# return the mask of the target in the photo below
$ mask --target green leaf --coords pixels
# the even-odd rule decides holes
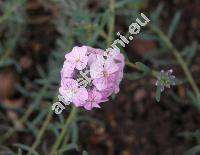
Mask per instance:
[[[160,102],[161,94],[161,87],[162,86],[158,85],[156,91],[156,101],[159,102]]]
[[[200,152],[200,145],[196,146],[195,146],[190,149],[183,154],[185,155],[198,155],[196,154]]]
[[[151,58],[150,61],[155,64],[165,66],[174,65],[178,65],[178,62],[176,60],[166,59],[159,59]]]
[[[84,150],[82,153],[82,155],[88,155],[87,151]]]
[[[35,126],[40,123],[42,123],[43,119],[46,115],[48,111],[48,109],[46,109],[41,111],[40,111],[37,116],[33,119],[32,124],[34,126]]]
[[[15,153],[11,150],[12,149],[6,146],[0,145],[0,149],[2,152],[3,153],[10,155],[10,154],[13,155]]]
[[[159,16],[160,16],[161,12],[162,11],[164,6],[163,3],[160,3],[154,12],[152,13],[151,13],[150,17],[151,15],[151,19],[153,23],[153,24],[158,26],[158,22],[159,24],[158,20]]]
[[[134,73],[125,73],[126,80],[127,79],[132,81],[142,79],[144,76],[144,74]]]
[[[183,84],[184,81],[181,79],[176,78],[173,80],[175,83],[175,85],[179,85]]]
[[[120,8],[124,6],[125,5],[129,4],[129,3],[133,1],[131,0],[123,0],[125,1],[120,1],[115,4],[115,8]]]
[[[78,140],[78,127],[76,123],[73,123],[72,128],[72,143],[76,144]]]
[[[159,37],[154,34],[146,32],[141,33],[143,34],[139,34],[135,37],[146,41],[155,41],[159,40]]]
[[[139,70],[144,71],[142,72],[147,73],[151,71],[151,69],[147,66],[144,64],[140,62],[137,62],[135,63]]]
[[[190,64],[192,59],[195,55],[197,51],[198,45],[197,41],[196,41],[194,42],[193,42],[192,46],[186,47],[184,49],[181,54],[183,55],[181,56],[184,56],[186,60],[187,64]]]
[[[15,89],[16,87],[17,91],[19,91],[22,95],[26,97],[30,97],[31,96],[30,92],[20,85],[18,84],[16,84]]]
[[[70,150],[74,150],[72,149],[78,150],[78,148],[77,144],[71,143],[73,144],[67,144],[65,145],[58,151],[60,154],[66,152]]]
[[[28,128],[29,132],[30,130],[32,134],[35,138],[37,136],[38,130],[31,122],[27,121],[26,124]]]
[[[178,11],[173,18],[169,28],[168,31],[168,35],[169,39],[171,39],[175,32],[179,21],[181,16],[181,12],[179,11]]]
[[[126,10],[127,12],[130,8],[130,10],[136,9],[134,10],[142,8],[144,5],[144,4],[143,0],[122,0],[124,1],[119,1],[117,2],[116,0],[115,8],[117,11],[121,9],[127,8],[126,9],[128,10]]]
[[[28,146],[23,144],[17,143],[15,143],[14,146],[22,149],[32,153],[34,155],[39,155],[37,152]]]
[[[193,92],[189,91],[188,90],[187,94],[190,98],[193,104],[199,108],[200,108],[200,106],[199,106],[197,97],[195,96]]]
[[[22,151],[19,147],[17,155],[22,155]]]
[[[197,142],[200,146],[200,130],[196,130],[195,133],[195,137],[197,141]]]

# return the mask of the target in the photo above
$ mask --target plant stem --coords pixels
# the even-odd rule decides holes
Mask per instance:
[[[53,115],[53,112],[50,105],[49,107],[48,114],[46,118],[42,127],[41,128],[35,141],[31,147],[31,150],[35,150],[38,146],[39,145],[45,131],[49,124],[51,120]],[[57,98],[57,95],[56,95],[53,100],[53,102],[55,102]],[[29,155],[31,153],[30,150],[28,154]]]
[[[125,64],[130,67],[138,70],[138,67],[133,63],[129,61],[125,61]]]
[[[61,133],[54,144],[49,154],[51,155],[55,155],[56,153],[56,151],[59,147],[65,135],[67,130],[69,127],[69,126],[74,119],[77,113],[77,109],[74,105],[73,107],[68,118],[65,123],[65,124],[62,129]]]
[[[133,63],[129,61],[125,61],[125,64],[130,67],[135,69],[141,71],[136,64]],[[152,70],[151,73],[156,79],[158,75],[158,71]]]
[[[35,150],[40,143],[44,133],[49,124],[51,120],[53,115],[53,112],[50,105],[48,112],[49,111],[45,121],[42,127],[39,132],[35,142],[33,144],[31,148],[31,150]],[[28,155],[29,155],[32,153],[29,151]]]
[[[198,103],[199,105],[200,103],[200,92],[198,87],[192,75],[189,70],[188,66],[187,65],[180,54],[179,50],[178,52],[177,50],[166,36],[164,33],[155,26],[151,25],[150,27],[152,30],[153,31],[164,41],[162,42],[165,42],[168,48],[171,49],[174,55],[181,66],[191,86],[197,97]]]
[[[111,19],[108,26],[109,26],[108,29],[107,44],[108,46],[112,44],[113,37],[114,31],[115,17],[115,0],[110,0],[110,7],[111,15]]]

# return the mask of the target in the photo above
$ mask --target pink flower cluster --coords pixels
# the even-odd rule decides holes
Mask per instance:
[[[106,58],[104,55],[104,51],[100,49],[96,49],[88,46],[84,46],[80,47],[74,47],[71,52],[70,52],[65,55],[65,61],[63,67],[61,71],[61,85],[59,91],[62,96],[66,102],[72,102],[75,106],[79,107],[83,106],[85,109],[90,110],[94,107],[100,108],[99,104],[108,100],[108,97],[114,93],[119,93],[119,85],[123,77],[124,60],[124,56],[118,51],[114,50],[110,51]],[[84,87],[79,85],[80,79],[83,78],[80,73],[87,71],[87,76],[89,79]]]

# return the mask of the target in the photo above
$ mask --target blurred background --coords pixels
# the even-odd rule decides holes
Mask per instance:
[[[194,155],[200,154],[200,104],[198,98],[198,89],[200,85],[200,54],[199,50],[200,30],[200,0],[194,0],[77,0],[0,0],[0,155],[55,155],[59,154],[68,155]],[[161,100],[158,104],[155,99],[156,91],[155,78],[150,75],[143,74],[130,66],[126,66],[124,78],[121,84],[119,93],[101,106],[103,108],[90,111],[80,109],[73,111],[70,105],[60,116],[53,114],[51,108],[52,104],[57,101],[58,90],[60,83],[60,70],[63,64],[65,53],[70,51],[75,46],[86,45],[104,49],[110,46],[117,37],[116,33],[119,32],[126,36],[128,32],[128,26],[138,18],[142,12],[151,20],[146,27],[142,27],[140,32],[126,47],[121,49],[127,61],[134,62],[140,61],[155,70],[168,69],[173,69],[176,76],[181,82],[176,86],[162,93]],[[192,77],[188,75],[187,70]]]

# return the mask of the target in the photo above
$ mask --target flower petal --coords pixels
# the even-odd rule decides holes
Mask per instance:
[[[76,105],[74,106],[80,107],[78,106],[83,106],[88,98],[88,93],[86,89],[87,88],[78,88],[76,93],[73,98],[73,101],[72,102]]]
[[[73,72],[75,67],[75,64],[74,63],[66,62],[66,60],[61,71],[61,78],[67,78],[72,77]]]
[[[88,57],[86,56],[82,57],[81,57],[79,62],[76,63],[76,68],[79,70],[83,70],[86,66],[88,61]]]
[[[90,66],[90,74],[91,78],[93,78],[94,79],[103,77],[103,72],[104,68],[103,67],[103,63],[100,61],[98,61],[94,63]]]
[[[110,74],[111,74],[117,71],[119,68],[115,63],[113,60],[108,60],[107,62],[106,60],[105,66],[106,67],[104,67],[106,71]]]
[[[107,88],[108,86],[108,79],[103,77],[96,79],[93,80],[93,84],[96,86],[97,90],[101,91]]]
[[[74,89],[78,88],[78,82],[76,80],[69,78],[65,78],[61,80],[61,86],[65,88],[64,89],[68,90],[69,89]]]
[[[68,92],[70,91],[68,89],[67,91],[64,87],[60,87],[59,90],[60,95],[61,94],[65,101],[66,102],[72,102],[72,100],[73,94]]]
[[[95,90],[91,90],[93,91],[89,91],[88,94],[88,99],[84,105],[84,108],[88,110],[90,110],[94,107],[99,108],[101,107],[98,105],[101,101],[102,95],[98,92]]]

